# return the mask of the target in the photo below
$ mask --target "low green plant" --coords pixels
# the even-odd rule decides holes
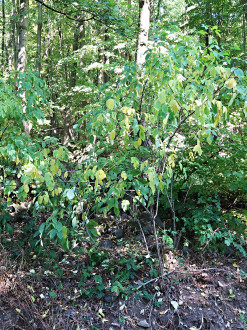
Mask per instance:
[[[186,217],[182,217],[183,225],[182,231],[189,240],[194,240],[194,244],[199,248],[206,246],[210,250],[225,250],[227,246],[232,246],[242,254],[245,256],[246,252],[243,246],[245,246],[246,232],[246,226],[242,219],[233,215],[230,213],[224,213],[221,207],[220,201],[217,195],[213,198],[205,195],[201,195],[197,202],[193,204],[193,207],[188,207]]]
[[[245,330],[247,329],[247,318],[245,314],[241,312],[240,313],[240,317],[243,323],[244,327]]]

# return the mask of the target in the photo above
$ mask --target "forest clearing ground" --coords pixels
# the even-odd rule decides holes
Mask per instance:
[[[26,262],[22,257],[19,261],[13,260],[7,250],[1,249],[0,279],[0,293],[1,297],[0,310],[0,329],[110,329],[188,329],[192,330],[199,329],[247,329],[247,281],[241,276],[241,272],[247,274],[247,260],[223,257],[217,254],[205,254],[204,259],[193,256],[189,258],[181,258],[178,253],[173,256],[177,263],[172,260],[169,270],[164,278],[163,289],[159,288],[156,281],[143,285],[145,276],[143,268],[138,277],[143,281],[132,281],[139,284],[139,293],[144,291],[151,296],[150,300],[140,298],[133,295],[122,296],[121,294],[116,298],[113,294],[108,301],[106,296],[101,299],[94,296],[90,298],[81,297],[79,288],[80,278],[79,273],[83,271],[83,267],[78,268],[78,263],[83,262],[75,258],[73,254],[64,254],[61,261],[63,268],[63,278],[54,275],[51,264],[50,271],[45,270],[42,261],[33,260]],[[110,276],[100,265],[97,269],[103,278]],[[86,286],[92,286],[96,283],[90,278]],[[112,247],[112,255],[116,252]],[[155,301],[160,302],[157,307]]]

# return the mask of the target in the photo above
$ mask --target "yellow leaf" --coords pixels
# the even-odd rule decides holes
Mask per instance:
[[[124,170],[121,174],[121,176],[125,181],[127,178],[127,176],[125,171]]]
[[[64,174],[64,178],[67,178],[68,176],[68,174],[67,170]]]
[[[23,188],[23,189],[27,194],[29,191],[29,186],[28,185],[24,185]]]
[[[110,139],[113,140],[115,139],[116,133],[115,131],[111,131],[110,135]]]
[[[127,116],[125,116],[125,120],[126,130],[129,131],[130,124],[129,119],[129,117]]]
[[[51,171],[54,176],[58,171],[60,169],[58,167],[55,163],[51,165],[50,168]]]
[[[100,170],[96,172],[96,178],[101,186],[102,184],[103,186],[103,180],[106,176],[104,171],[102,170]]]
[[[219,101],[216,101],[217,108],[219,111],[222,107],[222,102],[218,100]]]
[[[163,119],[163,126],[165,127],[167,124],[169,116],[169,113],[166,117],[166,118]]]
[[[127,113],[130,117],[131,116],[135,114],[135,109],[131,108],[128,108]]]
[[[137,149],[139,145],[138,141],[135,141],[134,146],[136,149]]]
[[[128,113],[128,108],[129,107],[125,106],[120,109],[124,114],[126,114]]]
[[[162,312],[161,310],[160,315],[163,315],[167,313],[169,311],[167,310],[163,311]]]
[[[191,161],[194,161],[194,157],[193,152],[189,152],[189,156]]]
[[[60,187],[57,188],[57,193],[60,194],[62,193],[63,189]]]
[[[170,105],[171,110],[176,113],[179,111],[179,106],[176,100],[171,100]]]
[[[197,144],[193,149],[193,151],[197,152],[201,157],[202,151],[200,144],[200,140],[199,139],[197,140]]]
[[[227,80],[226,83],[225,82],[227,88],[232,89],[236,87],[237,85],[237,83],[235,79],[233,78],[231,78]]]
[[[221,116],[220,115],[216,115],[215,117],[214,126],[216,127],[219,123],[221,120]]]
[[[49,200],[49,195],[47,194],[46,193],[43,197],[43,201],[45,205],[48,204]]]
[[[239,268],[239,264],[238,266],[235,262],[233,265],[235,268]]]
[[[39,196],[38,199],[38,203],[41,204],[42,204],[43,200],[43,196]]]
[[[142,143],[142,140],[140,138],[134,143],[134,147],[137,148],[138,148],[138,145],[139,147]]]
[[[106,105],[109,110],[113,110],[115,102],[114,99],[109,99],[106,101]]]
[[[164,189],[165,185],[163,181],[160,181],[159,184],[159,186],[162,192]]]
[[[101,318],[106,316],[104,314],[102,309],[102,308],[101,307],[98,311],[98,314]]]
[[[207,294],[203,293],[200,294],[204,297],[208,297]]]

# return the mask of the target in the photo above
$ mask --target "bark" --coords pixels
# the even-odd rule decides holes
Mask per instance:
[[[243,50],[245,54],[246,51],[246,22],[245,15],[243,15]]]
[[[19,39],[17,63],[17,70],[21,72],[24,72],[27,62],[27,53],[28,33],[28,20],[29,4],[29,0],[20,0],[20,13],[19,34]]]
[[[20,12],[19,33],[18,48],[17,65],[17,71],[22,72],[24,72],[27,64],[27,57],[28,35],[28,24],[29,4],[29,0],[20,0]],[[30,135],[32,128],[32,122],[23,120],[22,123],[23,121],[24,130],[27,136],[31,136]],[[23,113],[27,112],[26,111],[25,102],[25,94],[21,95],[23,102]]]
[[[38,21],[37,38],[37,54],[36,65],[36,69],[40,75],[41,67],[41,45],[42,27],[43,20],[42,15],[42,6],[39,2],[38,7]]]
[[[243,50],[245,54],[246,51],[246,29],[247,13],[247,0],[241,0],[242,9],[243,13],[243,22],[242,26],[243,30]]]
[[[110,59],[109,55],[107,51],[107,49],[105,46],[104,53],[105,53],[104,56],[104,65],[109,65],[110,63]],[[105,70],[104,68],[103,75],[103,82],[104,84],[108,82],[110,78],[109,75],[108,70]],[[105,40],[106,43],[109,38],[108,37],[108,30],[109,29],[105,28],[105,34],[104,32],[105,36],[104,38]]]
[[[15,36],[16,30],[16,11],[15,6],[16,8],[15,0],[12,0],[10,22],[10,35],[8,49],[7,55],[9,59],[9,68],[10,72],[13,68],[13,66],[16,70],[17,55],[16,42],[16,34]]]
[[[145,53],[147,50],[148,41],[148,37],[150,25],[150,1],[148,0],[139,0],[140,15],[139,26],[139,32],[138,36],[137,49],[136,62],[138,66],[140,66],[144,64],[145,60]]]
[[[13,17],[13,20],[15,24],[15,28],[14,30],[16,31],[15,36],[16,34],[15,41],[15,70],[17,70],[18,59],[19,45],[19,37],[20,19],[20,0],[13,0],[14,5],[15,5],[13,13],[14,16],[15,14],[15,17]],[[18,17],[17,19],[15,18]]]
[[[6,57],[5,50],[5,37],[6,25],[5,8],[5,1],[2,0],[2,72],[4,72],[5,68],[5,55]]]

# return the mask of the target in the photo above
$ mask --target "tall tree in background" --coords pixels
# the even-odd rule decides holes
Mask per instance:
[[[150,24],[150,1],[148,0],[139,0],[140,17],[139,22],[139,30],[137,46],[137,50],[136,61],[139,66],[145,63],[145,53],[147,49],[148,39]]]
[[[39,2],[38,7],[38,19],[37,36],[37,56],[36,65],[36,69],[39,73],[40,75],[41,67],[41,45],[42,27],[43,20],[42,15],[42,6]]]
[[[22,73],[26,70],[28,51],[27,52],[28,45],[28,27],[29,5],[29,0],[20,0],[20,14],[18,44],[17,68],[18,71]],[[30,136],[31,131],[33,125],[31,121],[27,121],[23,120],[23,122],[24,130],[27,136]],[[23,110],[24,114],[26,112],[25,101],[25,94],[22,94],[21,96],[23,100]]]
[[[8,60],[8,58],[6,58],[5,40],[6,26],[5,8],[5,2],[6,1],[2,0],[2,72],[4,72],[5,66],[5,57],[6,59],[6,64]]]
[[[17,51],[18,47],[17,47],[16,28],[16,4],[15,0],[12,0],[11,16],[10,20],[11,32],[11,42],[10,42],[13,54],[10,54],[9,58],[10,60],[10,69],[13,65],[16,70],[17,66]]]
[[[242,33],[243,37],[243,50],[245,54],[246,50],[246,30],[247,14],[247,0],[241,0],[242,13],[243,13],[242,15],[243,29]]]
[[[20,0],[20,17],[19,24],[18,47],[17,66],[17,70],[21,72],[24,72],[27,63],[27,59],[28,35],[28,25],[29,5],[29,0]]]

